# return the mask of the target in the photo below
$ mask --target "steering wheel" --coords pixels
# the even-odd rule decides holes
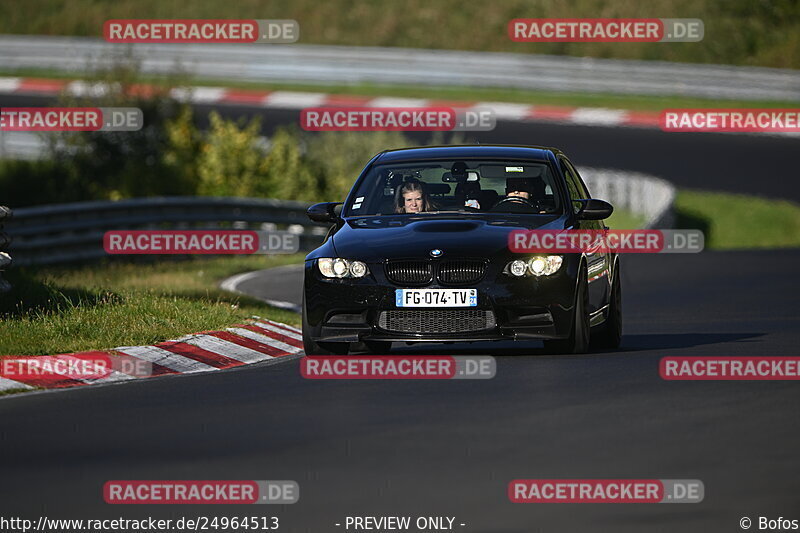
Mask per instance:
[[[491,208],[490,211],[500,211],[503,209],[497,209],[505,204],[517,205],[521,207],[528,207],[538,212],[540,208],[538,201],[533,201],[527,198],[522,197],[518,196],[509,196],[500,201]]]

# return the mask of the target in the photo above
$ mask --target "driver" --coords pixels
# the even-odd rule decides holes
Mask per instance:
[[[506,182],[506,197],[516,197],[523,198],[530,201],[534,191],[534,186],[533,181],[529,178],[509,178]]]
[[[538,204],[538,197],[536,184],[532,178],[508,178],[506,181],[506,197],[502,199],[493,206],[492,210],[508,212],[518,212],[523,213],[540,212]]]

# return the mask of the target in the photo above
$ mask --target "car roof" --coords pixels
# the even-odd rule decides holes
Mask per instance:
[[[448,145],[446,146],[431,146],[397,149],[384,151],[377,156],[374,162],[378,163],[412,161],[430,159],[459,159],[463,158],[514,159],[547,161],[552,158],[552,154],[561,154],[560,149],[536,146],[512,145]]]

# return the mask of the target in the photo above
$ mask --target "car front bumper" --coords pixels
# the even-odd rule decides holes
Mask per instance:
[[[407,288],[390,282],[385,276],[382,264],[369,264],[370,274],[362,279],[330,279],[322,277],[312,259],[305,263],[304,284],[306,321],[310,337],[319,342],[393,341],[398,342],[461,342],[567,338],[570,333],[573,320],[576,283],[579,261],[566,259],[562,268],[555,275],[539,278],[532,277],[514,278],[501,272],[505,264],[489,265],[483,280],[463,288],[477,288],[477,306],[469,308],[399,308],[395,306],[395,289]],[[433,282],[423,288],[446,288]]]

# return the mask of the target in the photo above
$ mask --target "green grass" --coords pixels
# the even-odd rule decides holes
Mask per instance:
[[[598,93],[579,93],[498,88],[472,88],[468,87],[384,85],[366,83],[347,85],[324,84],[244,82],[225,79],[195,79],[180,77],[169,80],[192,86],[223,86],[228,88],[253,90],[314,92],[371,97],[402,97],[473,102],[486,101],[569,107],[600,107],[655,112],[671,108],[793,108],[798,104],[794,101],[709,99],[673,96],[621,95]],[[78,79],[74,73],[66,73],[53,70],[24,68],[20,69],[0,69],[0,76],[37,77],[56,79]],[[168,83],[164,77],[139,74],[136,81],[158,85]]]
[[[150,344],[191,333],[227,327],[255,315],[299,326],[299,317],[294,313],[273,308],[253,298],[229,293],[217,288],[218,281],[226,277],[241,272],[300,262],[302,255],[285,256],[257,256],[204,259],[146,264],[112,263],[74,268],[14,269],[4,274],[13,284],[12,291],[0,298],[0,355],[38,355],[111,348],[116,346]]]
[[[730,249],[760,249],[796,247],[800,246],[800,205],[787,201],[771,200],[746,195],[688,190],[679,190],[675,204],[678,227],[685,228],[702,229],[705,234],[705,248],[721,250]]]
[[[612,229],[634,229],[641,228],[645,222],[645,218],[627,211],[621,210],[615,210],[612,215],[612,216],[605,220],[605,224]]]
[[[162,0],[116,0],[109,2],[93,0],[6,0],[0,4],[0,33],[100,36],[105,20],[121,18],[171,19],[206,18],[296,19],[300,25],[300,43],[369,46],[387,46],[553,54],[583,57],[616,58],[752,65],[792,68],[800,68],[800,4],[794,0],[755,1],[751,0],[662,0],[657,3],[632,0],[564,0],[557,2],[538,0],[496,0],[490,3],[455,0],[406,0],[402,2],[387,0],[240,0],[234,3],[215,0],[192,0],[184,2],[166,2]],[[514,18],[582,18],[586,17],[625,18],[701,18],[706,26],[704,40],[699,43],[515,43],[507,36],[507,23]]]
[[[20,388],[16,388],[14,389],[8,389],[1,391],[0,392],[0,396],[2,396],[20,393],[25,392],[26,392],[30,389]]]

